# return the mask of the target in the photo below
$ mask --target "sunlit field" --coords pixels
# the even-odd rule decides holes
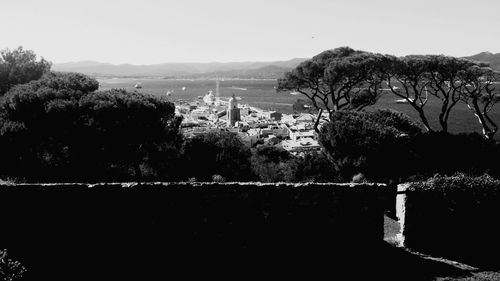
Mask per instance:
[[[241,103],[247,104],[264,109],[275,110],[285,113],[292,113],[292,104],[302,96],[285,93],[276,93],[274,88],[276,85],[276,80],[224,80],[220,82],[220,96],[224,98],[229,98],[234,93],[237,97],[241,97]],[[173,101],[182,100],[194,100],[199,96],[203,96],[210,90],[215,91],[216,84],[215,80],[188,80],[166,79],[144,79],[122,78],[115,78],[111,79],[98,79],[102,90],[113,88],[124,88],[130,90],[137,90],[133,87],[140,81],[142,88],[137,91],[157,95],[168,96],[165,94],[169,91],[172,93],[167,97]],[[455,133],[476,131],[481,133],[481,128],[476,118],[463,103],[459,103],[450,116],[449,125],[450,131]],[[419,120],[418,115],[408,104],[399,104],[394,101],[399,98],[389,93],[382,96],[373,108],[387,108],[399,111],[407,114],[416,120]],[[440,104],[436,99],[430,99],[425,108],[430,122],[434,128],[438,128],[438,116]],[[493,119],[500,124],[500,104],[494,110]]]

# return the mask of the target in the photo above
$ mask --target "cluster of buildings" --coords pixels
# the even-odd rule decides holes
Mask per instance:
[[[320,150],[317,134],[314,129],[314,125],[316,121],[316,116],[308,113],[298,114],[284,114],[274,111],[269,111],[249,106],[244,104],[240,105],[237,97],[233,96],[226,101],[220,98],[217,91],[216,96],[210,91],[206,96],[200,97],[196,101],[176,103],[176,114],[184,116],[181,126],[182,131],[185,136],[190,137],[210,132],[227,131],[233,132],[239,135],[244,144],[249,147],[253,147],[261,145],[270,145],[279,146],[293,154],[299,155],[307,152]],[[327,120],[326,115],[320,119],[319,128]]]

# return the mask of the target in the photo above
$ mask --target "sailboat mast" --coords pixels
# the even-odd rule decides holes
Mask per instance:
[[[216,79],[216,104],[217,104],[221,103],[219,101],[219,84],[220,82],[218,76]]]

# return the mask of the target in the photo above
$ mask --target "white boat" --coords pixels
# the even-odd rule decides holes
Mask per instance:
[[[185,91],[186,89],[186,87],[182,87],[182,91]]]
[[[136,83],[134,87],[137,89],[141,89],[142,87],[141,83],[139,82],[137,83]]]
[[[407,99],[398,99],[394,101],[397,103],[408,103],[409,101],[413,102],[415,100],[411,98]]]

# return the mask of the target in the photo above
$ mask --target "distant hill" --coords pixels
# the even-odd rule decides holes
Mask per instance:
[[[216,62],[208,63],[167,63],[148,65],[139,65],[123,64],[117,65],[92,61],[70,62],[66,63],[54,64],[51,68],[56,71],[71,72],[77,72],[99,76],[146,76],[179,77],[190,78],[197,77],[210,77],[214,76],[244,78],[276,78],[285,72],[296,66],[306,59],[296,58],[285,61],[263,62],[238,62],[220,63]]]
[[[477,61],[489,63],[492,69],[498,71],[500,71],[500,53],[494,54],[490,52],[483,52],[472,56],[466,57],[465,58]]]
[[[241,69],[222,71],[203,73],[196,75],[190,74],[185,77],[198,78],[213,78],[217,77],[236,78],[240,78],[247,79],[251,78],[262,79],[276,79],[280,77],[287,71],[291,70],[294,67],[285,67],[274,65],[268,65],[253,69]]]

